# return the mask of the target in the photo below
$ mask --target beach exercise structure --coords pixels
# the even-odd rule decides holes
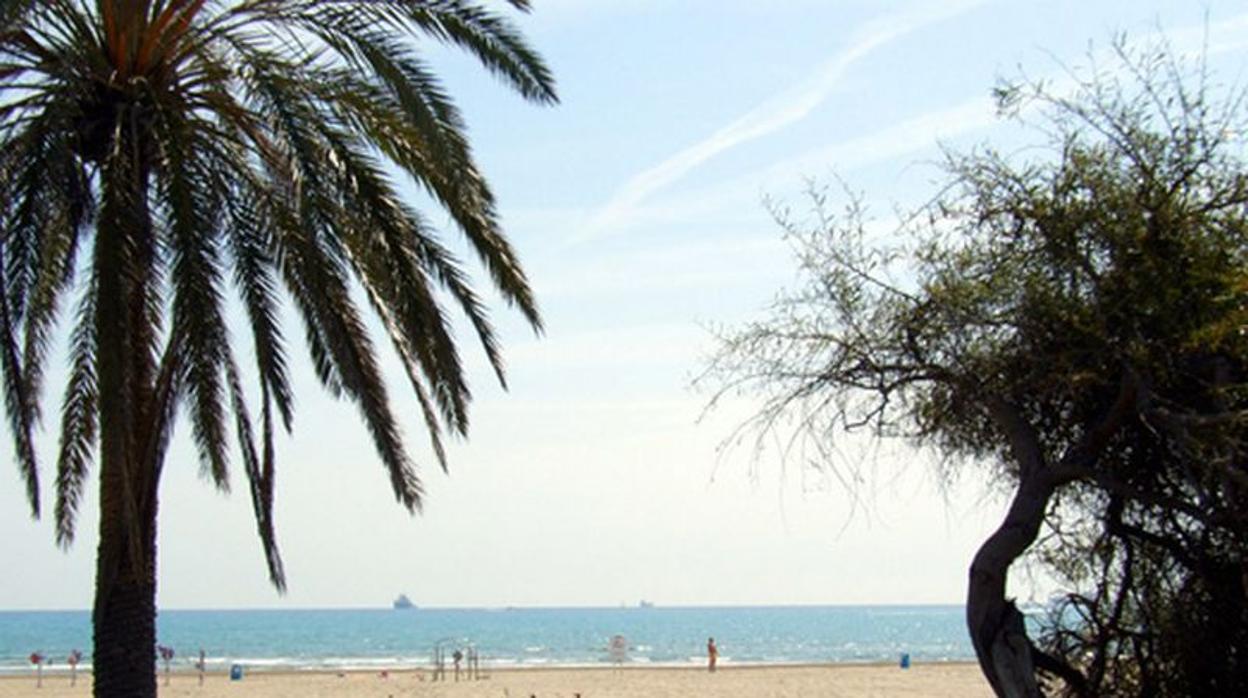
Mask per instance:
[[[629,661],[628,653],[629,649],[628,642],[625,636],[616,633],[610,640],[607,648],[609,657],[612,663],[620,668],[625,662]]]
[[[447,661],[449,656],[452,666],[454,680],[459,681],[463,671],[465,680],[479,680],[487,677],[480,672],[480,656],[475,644],[469,641],[460,639],[444,638],[435,644],[432,654],[433,662],[432,681],[447,681]]]

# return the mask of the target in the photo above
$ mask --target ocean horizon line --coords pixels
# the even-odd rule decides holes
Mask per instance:
[[[878,608],[944,608],[965,607],[965,602],[890,602],[863,603],[834,602],[826,603],[729,603],[667,604],[651,602],[644,606],[637,602],[613,604],[521,604],[448,605],[415,603],[411,608],[395,609],[388,603],[376,605],[242,606],[157,606],[158,612],[266,612],[311,611],[323,612],[336,611],[386,611],[405,612],[425,610],[434,611],[471,611],[548,610],[560,611],[659,610],[771,609],[836,608],[855,609]],[[91,607],[34,608],[0,608],[0,613],[63,613],[92,612]]]

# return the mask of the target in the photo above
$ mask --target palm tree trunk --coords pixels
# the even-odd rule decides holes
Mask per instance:
[[[159,408],[153,401],[156,361],[153,349],[159,321],[153,312],[155,241],[147,190],[150,167],[140,130],[134,122],[142,116],[131,112],[117,133],[120,142],[101,169],[102,202],[94,251],[95,326],[97,347],[100,441],[100,538],[97,556],[96,597],[93,614],[95,683],[94,694],[97,698],[155,698],[157,690],[156,661],[156,553],[157,497],[160,469],[152,448]]]
[[[157,682],[154,648],[156,644],[156,626],[155,525],[146,526],[141,545],[147,558],[136,568],[129,552],[131,541],[120,516],[106,514],[108,507],[118,511],[121,499],[115,493],[118,485],[116,477],[107,478],[101,473],[101,532],[97,559],[96,594],[93,616],[94,638],[94,694],[97,698],[114,697],[156,698]]]

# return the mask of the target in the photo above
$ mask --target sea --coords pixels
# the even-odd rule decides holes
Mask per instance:
[[[162,610],[158,616],[158,643],[175,649],[172,671],[190,671],[202,648],[209,671],[224,671],[236,665],[248,670],[323,671],[429,669],[439,653],[448,658],[456,649],[476,651],[481,669],[606,666],[617,660],[633,665],[690,666],[704,663],[707,638],[715,637],[722,665],[897,662],[903,654],[916,663],[974,660],[961,605],[924,605],[920,606],[839,606],[412,609],[260,610]],[[30,653],[38,651],[52,662],[44,671],[68,671],[65,658],[76,648],[86,655],[79,669],[90,669],[91,632],[89,611],[0,611],[0,674],[30,673]],[[613,656],[608,647],[616,635],[623,636],[627,653]]]

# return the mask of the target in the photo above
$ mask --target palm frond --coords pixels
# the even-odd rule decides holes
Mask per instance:
[[[262,55],[248,55],[243,83],[258,108],[259,116],[272,131],[269,157],[263,162],[270,180],[276,182],[268,197],[259,199],[258,203],[265,203],[274,223],[273,252],[277,265],[285,271],[299,264],[298,251],[304,248],[307,237],[323,222],[316,219],[317,207],[309,204],[309,184],[316,181],[320,162],[315,133],[311,125],[317,115],[292,97],[282,64],[266,61]],[[326,389],[337,397],[343,393],[342,377],[332,356],[326,331],[315,315],[306,312],[307,305],[300,298],[314,299],[316,287],[308,288],[305,281],[286,271],[285,280],[296,303],[301,307],[306,339],[316,375]],[[289,199],[288,205],[279,199]]]
[[[202,471],[223,491],[228,490],[228,459],[225,444],[225,392],[221,371],[228,353],[229,340],[222,313],[221,258],[215,242],[220,224],[215,214],[223,198],[213,173],[204,166],[195,150],[194,128],[172,111],[159,121],[158,131],[165,146],[162,159],[164,189],[161,199],[167,210],[171,254],[170,264],[173,293],[171,334],[184,341],[184,383],[194,439],[199,453]]]
[[[291,431],[293,418],[292,397],[278,312],[274,229],[294,225],[295,217],[286,204],[293,192],[286,184],[289,161],[278,152],[254,114],[235,101],[232,94],[215,92],[205,96],[205,101],[218,118],[218,138],[205,138],[201,144],[207,170],[219,178],[218,186],[223,192],[223,233],[234,271],[234,284],[246,310],[251,328],[258,372],[268,399],[274,403],[287,431]],[[253,168],[253,149],[257,161],[271,173],[268,181]]]
[[[36,254],[31,261],[30,284],[23,326],[24,334],[23,367],[25,371],[24,380],[33,399],[38,400],[42,390],[43,374],[61,300],[71,292],[80,243],[91,221],[94,203],[87,175],[71,154],[69,145],[63,137],[48,159],[37,163],[46,174],[47,183],[42,187],[46,204],[40,233],[36,236],[37,246]]]
[[[338,190],[354,192],[347,204],[347,215],[337,221],[342,239],[370,301],[386,329],[421,407],[432,448],[443,470],[448,466],[441,438],[441,426],[425,385],[426,379],[433,387],[433,394],[444,419],[457,433],[464,434],[467,428],[467,401],[470,395],[449,328],[421,270],[405,263],[405,250],[395,243],[412,231],[414,222],[394,215],[400,212],[391,190],[377,171],[361,160],[363,155],[339,144],[337,161],[343,166],[342,176],[352,180],[349,186]]]
[[[262,382],[263,404],[263,459],[257,453],[253,431],[237,367],[231,355],[225,362],[227,381],[240,449],[249,484],[257,530],[264,552],[271,582],[281,593],[287,589],[284,568],[277,545],[272,510],[274,477],[271,418],[267,390]]]
[[[0,0],[0,31],[9,32],[26,21],[30,12],[38,6],[40,0]]]
[[[147,441],[141,445],[139,461],[142,466],[155,474],[154,479],[159,481],[168,447],[173,434],[179,404],[183,396],[185,380],[185,354],[184,338],[171,332],[158,364],[151,399],[150,428]]]
[[[95,372],[96,352],[95,326],[92,321],[95,314],[93,293],[88,292],[82,300],[78,313],[79,320],[72,333],[70,344],[70,371],[62,403],[55,511],[57,543],[63,547],[68,547],[74,539],[77,517],[85,484],[93,461],[98,422],[97,415],[99,400],[97,381]]]
[[[283,336],[279,325],[277,287],[273,272],[274,261],[268,250],[273,246],[269,231],[274,224],[261,219],[263,207],[254,192],[243,186],[243,178],[238,178],[234,195],[225,198],[229,250],[234,261],[234,284],[243,300],[252,332],[258,372],[288,432],[292,427],[292,396],[287,369]]]
[[[422,270],[409,264],[403,264],[403,240],[420,232],[403,214],[393,189],[376,163],[337,134],[325,130],[322,135],[331,148],[332,160],[338,166],[325,169],[332,178],[335,191],[342,192],[343,216],[335,219],[340,240],[356,269],[357,275],[396,340],[395,348],[405,359],[417,358],[448,423],[461,434],[466,429],[467,402],[470,394],[450,327]]]
[[[34,423],[33,406],[34,402],[25,382],[20,356],[20,346],[16,335],[10,302],[4,293],[0,290],[0,365],[2,369],[5,409],[15,441],[19,470],[26,485],[27,498],[33,517],[38,519],[40,512],[38,469],[34,448],[33,435]],[[5,284],[0,278],[0,288]]]
[[[381,89],[349,71],[309,71],[304,81],[306,88],[359,127],[359,131],[426,189],[454,219],[485,266],[504,299],[519,309],[536,329],[541,329],[541,320],[532,291],[515,252],[501,232],[492,192],[476,165],[464,133],[463,121],[436,79],[406,47],[381,35],[365,33],[350,55],[380,81]]]
[[[275,246],[286,286],[303,317],[312,358],[323,381],[331,377],[334,385],[356,402],[380,456],[389,473],[396,498],[410,510],[418,510],[423,490],[403,447],[398,427],[392,415],[368,333],[350,296],[344,257],[334,234],[335,222],[343,218],[335,202],[335,189],[326,186],[322,171],[330,156],[321,140],[315,111],[282,88],[290,83],[258,68],[252,80],[258,94],[264,95],[279,132],[277,137],[286,148],[296,176],[299,226],[277,228]]]
[[[3,193],[4,213],[0,235],[0,367],[2,371],[5,408],[15,445],[19,471],[25,481],[28,501],[33,517],[40,516],[38,467],[34,450],[33,433],[39,415],[38,394],[29,381],[34,373],[24,366],[21,331],[25,320],[29,295],[44,232],[43,219],[50,215],[48,201],[56,192],[50,192],[45,175],[53,138],[47,118],[29,122],[9,136],[11,147],[0,156],[0,171],[4,174]]]
[[[349,294],[342,270],[321,250],[300,240],[288,240],[283,242],[290,251],[291,263],[287,272],[288,286],[309,322],[319,328],[328,360],[333,362],[344,392],[355,401],[380,457],[388,471],[396,499],[411,511],[419,509],[423,490],[403,447],[399,428],[389,407],[387,395],[366,328]]]
[[[319,222],[312,232],[324,233],[316,237],[291,237],[278,242],[286,251],[288,263],[284,270],[288,285],[310,326],[315,326],[327,352],[326,359],[333,363],[344,392],[355,401],[372,436],[378,453],[389,472],[396,498],[412,511],[419,508],[422,489],[403,447],[398,426],[390,410],[386,392],[367,330],[349,293],[345,263],[334,249],[334,238],[328,234],[336,230],[334,207],[317,189],[318,179],[313,179],[305,189],[305,202],[309,219]]]
[[[525,97],[536,102],[549,104],[558,102],[552,73],[538,54],[529,46],[520,33],[509,20],[478,5],[457,0],[414,1],[403,2],[370,4],[369,9],[378,14],[393,6],[401,9],[405,18],[423,33],[451,43],[469,51],[489,70],[510,84]]]
[[[491,323],[488,310],[470,283],[468,276],[453,253],[441,244],[431,229],[424,222],[419,212],[399,202],[403,217],[407,223],[407,234],[393,239],[391,243],[396,255],[395,263],[409,265],[434,279],[458,304],[462,313],[472,324],[478,340],[502,387],[507,388],[501,346]]]

